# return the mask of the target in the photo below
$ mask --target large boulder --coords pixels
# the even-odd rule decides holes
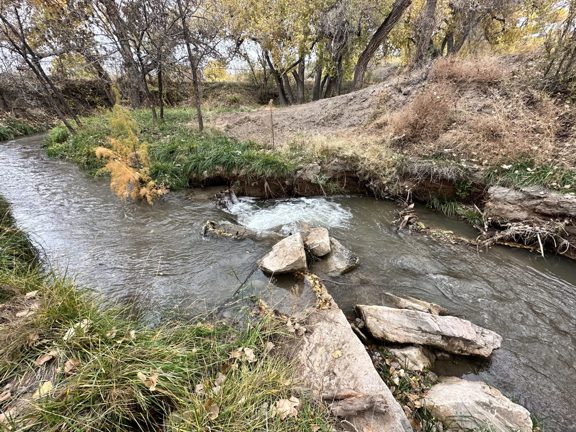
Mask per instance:
[[[407,432],[412,430],[406,415],[376,370],[364,346],[353,331],[343,312],[338,307],[317,278],[312,278],[312,286],[319,300],[317,307],[307,314],[305,323],[306,331],[296,344],[291,343],[288,348],[290,356],[298,370],[301,383],[318,399],[327,403],[333,415],[344,418],[352,426],[349,430],[379,432]]]
[[[383,306],[374,306],[358,305],[358,309],[361,314],[366,326],[374,337],[378,339],[393,342],[433,346],[452,353],[464,355],[475,355],[487,357],[496,349],[500,347],[502,340],[501,336],[490,330],[483,328],[463,319],[451,316],[440,316],[416,311],[391,308]]]
[[[302,237],[300,233],[296,233],[280,241],[274,245],[271,251],[257,262],[261,270],[269,274],[275,274],[288,273],[307,270],[306,254]]]
[[[324,275],[333,276],[338,276],[349,272],[359,266],[359,258],[349,250],[342,245],[339,241],[333,238],[330,238],[331,253],[324,259],[315,264],[315,271]]]
[[[432,362],[434,358],[434,354],[429,350],[421,346],[408,346],[410,347],[396,348],[390,348],[389,350],[399,363],[403,367],[409,370],[416,371],[422,371],[426,369],[430,369],[432,366]]]
[[[525,408],[512,402],[497,390],[482,382],[476,381],[468,381],[453,377],[444,377],[429,390],[422,403],[430,412],[446,426],[446,431],[488,430],[495,432],[531,432],[533,427],[530,414]]]
[[[304,239],[305,246],[307,247],[311,254],[317,257],[323,257],[331,252],[331,247],[329,233],[327,229],[322,227],[315,228],[311,228],[308,232]]]

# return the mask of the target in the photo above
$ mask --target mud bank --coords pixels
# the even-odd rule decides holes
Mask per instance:
[[[267,199],[280,198],[322,196],[341,194],[357,194],[400,201],[405,204],[416,202],[427,204],[441,211],[445,205],[455,214],[467,219],[479,232],[478,244],[485,246],[497,244],[528,249],[543,255],[547,253],[558,254],[576,260],[576,196],[572,193],[565,194],[540,187],[507,187],[488,184],[483,173],[463,169],[459,166],[443,162],[423,160],[413,160],[400,165],[394,181],[383,182],[373,173],[368,172],[351,160],[333,159],[327,162],[309,164],[296,169],[293,175],[280,177],[228,176],[223,174],[216,177],[193,178],[190,183],[193,188],[219,185],[231,188],[237,195]]]

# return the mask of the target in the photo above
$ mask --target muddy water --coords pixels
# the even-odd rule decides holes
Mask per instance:
[[[152,323],[172,314],[187,314],[210,311],[230,297],[244,281],[250,280],[256,285],[266,279],[253,267],[255,262],[270,246],[249,241],[207,240],[201,237],[200,229],[205,219],[236,220],[257,230],[281,226],[287,228],[300,219],[329,227],[336,237],[360,256],[362,266],[346,277],[328,282],[330,289],[339,304],[349,313],[355,303],[380,303],[382,291],[415,296],[441,304],[452,313],[499,332],[504,338],[502,349],[496,352],[489,363],[472,365],[478,374],[471,373],[469,363],[454,364],[451,371],[460,370],[468,379],[481,379],[495,386],[539,416],[548,431],[576,432],[576,287],[576,267],[573,262],[554,258],[543,259],[522,251],[501,249],[480,252],[464,246],[440,244],[422,236],[397,233],[391,225],[394,215],[393,204],[363,198],[307,199],[266,203],[244,200],[228,214],[216,209],[208,192],[173,193],[153,207],[121,203],[112,196],[105,181],[93,181],[71,164],[47,158],[40,147],[41,137],[32,137],[0,145],[0,191],[12,204],[17,221],[43,249],[52,267],[117,302],[128,301],[139,306]],[[421,214],[428,223],[471,234],[465,225],[439,217],[422,209]],[[286,295],[293,295],[279,288]]]

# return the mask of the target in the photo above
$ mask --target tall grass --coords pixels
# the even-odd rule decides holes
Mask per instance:
[[[0,141],[5,141],[40,132],[47,129],[49,125],[39,122],[17,118],[10,116],[6,116],[0,119]]]

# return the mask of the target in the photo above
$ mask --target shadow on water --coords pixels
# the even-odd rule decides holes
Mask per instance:
[[[440,304],[451,313],[498,332],[505,338],[503,344],[488,363],[457,362],[438,365],[471,379],[482,379],[538,415],[548,431],[576,432],[576,411],[573,401],[576,390],[576,267],[573,262],[557,258],[542,258],[522,251],[497,248],[483,251],[460,245],[441,244],[423,236],[395,232],[393,225],[394,204],[363,198],[306,199],[263,203],[245,200],[230,215],[216,208],[210,198],[212,192],[186,191],[172,194],[152,207],[120,202],[111,194],[105,180],[94,181],[69,163],[47,158],[41,148],[41,137],[32,137],[0,145],[0,193],[12,203],[15,219],[44,249],[52,265],[61,272],[66,271],[81,284],[96,290],[112,302],[133,302],[151,324],[174,314],[181,316],[210,312],[228,299],[247,280],[248,291],[267,292],[271,302],[296,305],[310,301],[290,279],[274,282],[282,288],[271,287],[268,278],[255,269],[255,261],[270,247],[247,240],[203,239],[200,226],[207,220],[237,220],[253,228],[287,226],[299,220],[330,227],[333,235],[361,257],[361,267],[347,276],[326,283],[337,302],[349,315],[357,303],[382,303],[382,292],[413,296]],[[473,235],[467,226],[421,209],[422,218],[429,224],[458,231],[464,235]]]

